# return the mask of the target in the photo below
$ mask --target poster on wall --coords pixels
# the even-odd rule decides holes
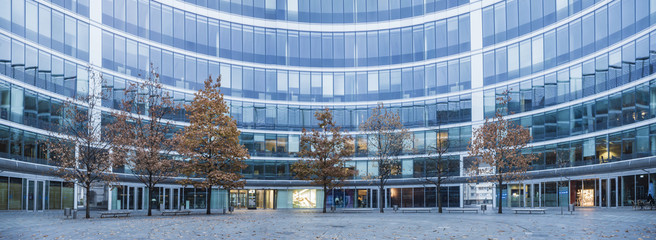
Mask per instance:
[[[248,201],[247,208],[250,209],[256,209],[256,199],[255,190],[249,190],[248,193]]]
[[[297,189],[299,190],[294,190],[292,196],[292,200],[293,208],[316,208],[316,190],[314,189]]]

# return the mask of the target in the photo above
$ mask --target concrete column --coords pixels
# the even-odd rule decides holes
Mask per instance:
[[[479,51],[483,48],[482,39],[482,11],[478,9],[470,12],[470,35],[471,51]],[[483,72],[480,70],[483,65],[483,58],[481,53],[471,55],[471,88],[474,89],[482,90],[483,84]],[[474,91],[472,94],[472,122],[481,121],[484,119],[484,112],[483,91]]]
[[[74,188],[74,197],[73,201],[74,201],[73,205],[73,209],[78,209],[79,195],[79,191],[80,191],[79,187],[77,183],[77,181],[75,181]]]
[[[459,188],[460,193],[459,204],[460,207],[464,207],[464,190],[465,184],[460,184],[460,190]],[[461,162],[462,164],[462,161]]]
[[[474,10],[469,13],[470,17],[470,39],[471,49],[472,51],[481,49],[483,47],[482,38],[482,11],[479,7],[479,9]]]
[[[492,184],[492,205],[495,207],[497,207],[497,191],[496,184]]]
[[[112,196],[112,187],[110,186],[107,187],[108,191],[107,195],[108,201],[107,210],[112,210],[113,205]]]
[[[568,200],[568,204],[572,204],[572,202],[570,198],[571,198],[571,181],[568,180],[567,183],[568,181],[568,194],[567,198]]]
[[[599,185],[598,190],[599,192],[598,197],[599,195],[598,200],[598,204],[599,202],[598,206],[602,207],[602,180],[600,177],[598,180],[598,187]]]

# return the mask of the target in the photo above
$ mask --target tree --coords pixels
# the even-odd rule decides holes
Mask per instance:
[[[207,189],[207,202],[206,213],[211,214],[210,206],[211,200],[211,190],[213,186],[220,186],[226,189],[244,187],[244,182],[239,180],[243,177],[240,173],[247,165],[242,161],[250,157],[246,149],[239,142],[240,132],[237,128],[236,122],[229,116],[229,109],[220,90],[220,76],[214,80],[210,76],[205,82],[205,87],[197,92],[192,103],[186,107],[190,124],[176,135],[179,152],[188,158],[188,162],[184,165],[182,173],[189,177],[183,183]]]
[[[557,149],[559,150],[554,150],[554,154],[556,157],[556,164],[560,169],[571,166],[570,165],[570,153],[569,149]],[[561,215],[563,215],[563,206],[561,203],[561,197],[560,188],[562,183],[563,185],[563,171],[558,171],[559,175],[560,175],[560,179],[557,184],[557,192],[558,202],[557,200],[558,206],[559,206],[561,211]],[[567,203],[569,204],[569,196],[566,195],[567,199]]]
[[[113,131],[108,131],[102,127],[99,116],[100,111],[99,107],[103,96],[92,90],[88,96],[81,96],[76,99],[66,99],[60,109],[54,109],[62,114],[63,119],[59,125],[55,127],[56,133],[51,133],[46,143],[48,151],[48,159],[55,163],[57,175],[68,181],[74,181],[85,190],[85,217],[90,218],[90,188],[97,183],[102,182],[109,184],[116,181],[117,177],[112,171],[113,166],[123,164],[123,158],[111,153],[116,136]],[[91,81],[102,81],[102,76],[95,72],[91,71]],[[91,82],[90,86],[101,85]]]
[[[447,183],[450,179],[454,170],[458,170],[453,168],[448,158],[444,156],[449,150],[450,143],[447,136],[443,135],[440,128],[436,129],[437,141],[435,146],[428,146],[428,155],[426,159],[427,173],[424,178],[424,182],[435,185],[436,186],[438,203],[438,212],[442,214],[442,205],[441,188],[443,183]]]
[[[323,110],[315,112],[315,117],[319,122],[318,126],[320,130],[314,129],[309,132],[304,128],[301,139],[301,150],[299,154],[303,159],[297,162],[292,165],[292,171],[296,174],[296,178],[307,180],[311,180],[314,184],[322,186],[324,192],[323,213],[326,213],[326,202],[328,192],[343,185],[343,181],[354,174],[354,171],[344,166],[346,161],[353,153],[353,148],[352,139],[346,132],[342,133],[340,127],[335,126],[332,114],[330,110],[327,108]]]
[[[162,85],[159,80],[159,75],[154,70],[151,64],[151,69],[147,79],[143,82],[133,84],[125,90],[126,97],[122,102],[122,110],[112,114],[115,121],[109,128],[118,136],[115,150],[126,156],[126,162],[134,176],[148,188],[149,197],[154,196],[154,191],[159,183],[177,175],[177,161],[172,158],[175,145],[172,136],[175,126],[165,118],[174,114],[180,108],[174,102],[170,93],[162,89]],[[152,216],[152,207],[149,200],[148,205],[148,216]]]
[[[520,125],[506,119],[503,114],[505,107],[511,99],[508,97],[500,97],[496,100],[500,102],[495,115],[492,119],[486,118],[483,125],[473,130],[472,137],[468,147],[469,155],[473,157],[473,161],[470,167],[470,172],[475,173],[477,177],[484,180],[496,181],[498,190],[498,213],[502,213],[502,197],[501,190],[504,182],[515,181],[521,181],[530,167],[531,162],[537,158],[532,154],[526,154],[523,152],[532,138],[529,130],[524,128]],[[481,166],[490,166],[489,168]]]
[[[401,171],[398,156],[402,153],[403,149],[408,146],[411,139],[410,134],[401,122],[398,114],[387,110],[381,102],[373,109],[370,117],[360,125],[360,129],[367,135],[369,154],[369,158],[375,162],[378,169],[377,175],[369,175],[366,177],[377,181],[379,189],[379,209],[382,214],[384,211],[384,188],[387,182],[392,176],[396,175]]]

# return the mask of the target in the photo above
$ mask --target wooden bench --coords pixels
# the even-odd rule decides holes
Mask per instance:
[[[162,211],[162,213],[160,213],[164,216],[165,215],[190,215],[191,211],[189,210],[173,210],[171,211]]]
[[[341,211],[344,213],[371,213],[373,210],[370,208],[346,208]]]
[[[445,210],[450,213],[453,212],[462,212],[460,213],[471,212],[478,213],[479,209],[475,208],[447,208],[443,210]]]
[[[529,213],[527,214],[539,213],[546,214],[546,210],[545,209],[531,208],[513,208],[515,209],[511,209],[516,213],[514,214],[523,213]]]
[[[433,210],[430,208],[401,208],[402,213],[409,212],[416,212],[414,213],[423,212],[430,212]]]
[[[117,217],[115,218],[122,217],[129,217],[130,213],[131,212],[101,212],[101,218],[110,217]]]

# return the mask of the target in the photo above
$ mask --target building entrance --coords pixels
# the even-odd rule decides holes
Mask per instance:
[[[247,208],[252,209],[275,209],[275,202],[276,190],[263,190],[249,189],[247,190],[230,190],[230,205],[236,209],[243,209]]]
[[[28,211],[40,211],[44,210],[45,202],[44,204],[45,199],[44,194],[45,196],[45,185],[44,181],[35,180],[31,180],[23,179],[23,191],[24,195],[23,197],[25,206],[23,207]]]

